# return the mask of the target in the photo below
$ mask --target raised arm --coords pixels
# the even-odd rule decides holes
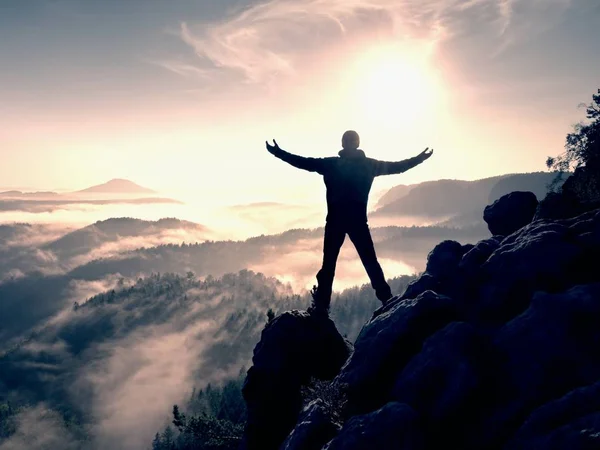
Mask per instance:
[[[383,175],[398,174],[406,171],[420,164],[429,158],[433,154],[433,149],[426,148],[423,152],[416,156],[405,160],[394,162],[381,161],[375,160],[375,168],[376,176]]]
[[[319,158],[304,157],[287,152],[281,149],[273,139],[274,145],[270,145],[267,140],[266,145],[267,149],[271,154],[297,168],[313,172],[317,172],[321,173],[323,168],[323,159]]]

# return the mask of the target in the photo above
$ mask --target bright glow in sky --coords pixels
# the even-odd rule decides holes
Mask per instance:
[[[226,1],[192,0],[132,2],[68,0],[36,0],[0,3],[0,121],[0,188],[25,187],[32,189],[78,189],[114,178],[127,178],[160,191],[234,203],[261,201],[322,202],[324,187],[318,176],[292,169],[265,152],[264,140],[275,138],[284,149],[308,156],[335,156],[345,129],[358,130],[366,154],[379,159],[398,160],[413,156],[428,146],[435,149],[434,158],[404,175],[376,180],[375,189],[439,178],[475,179],[503,173],[544,170],[545,156],[560,153],[569,126],[584,116],[577,106],[599,88],[600,61],[597,56],[600,6],[596,0],[424,0],[312,0]]]
[[[408,48],[397,48],[392,45],[379,45],[367,50],[351,72],[353,76],[353,90],[358,93],[356,100],[363,115],[363,123],[373,129],[381,128],[400,127],[407,129],[414,127],[422,127],[433,109],[443,105],[445,93],[438,80],[436,80],[426,59],[428,55],[413,54]]]

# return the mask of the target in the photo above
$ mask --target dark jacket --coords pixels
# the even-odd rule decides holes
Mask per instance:
[[[367,212],[368,196],[375,177],[382,175],[398,174],[410,169],[424,161],[421,157],[415,157],[396,162],[386,162],[366,157],[365,153],[358,149],[344,149],[339,152],[339,157],[315,158],[298,156],[280,149],[273,152],[275,156],[295,167],[323,175],[325,184],[327,188],[327,202],[328,210],[327,221],[339,219],[345,221],[353,219],[363,221],[367,221]]]

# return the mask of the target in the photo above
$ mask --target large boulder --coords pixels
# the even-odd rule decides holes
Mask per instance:
[[[518,315],[528,307],[531,297],[535,291],[559,292],[578,284],[585,284],[600,280],[596,267],[600,250],[600,210],[594,210],[573,218],[557,221],[541,220],[535,221],[502,240],[499,246],[481,267],[478,278],[473,280],[481,285],[477,295],[477,306],[472,312],[483,320],[502,324]]]
[[[255,450],[278,449],[296,423],[302,405],[301,386],[308,383],[311,378],[330,379],[335,377],[350,354],[351,346],[339,333],[331,319],[314,317],[303,311],[291,311],[282,314],[266,325],[262,333],[261,339],[254,349],[253,365],[248,371],[243,388],[243,395],[247,405],[248,417],[243,439],[242,449]]]
[[[538,201],[534,193],[529,192],[516,191],[503,196],[492,204],[487,206],[484,211],[483,217],[492,235],[499,235],[508,236],[531,222],[536,212]]]
[[[533,448],[543,450],[578,449],[595,449],[600,448],[600,381],[592,385],[576,389],[570,392],[563,397],[552,401],[542,406],[534,411],[506,447],[507,450],[525,450]]]
[[[413,299],[417,297],[426,291],[430,291],[439,292],[440,288],[440,281],[427,272],[425,272],[417,279],[410,282],[407,287],[404,293],[400,296],[400,300]]]
[[[401,297],[403,299],[410,299],[415,298],[427,290],[431,290],[441,294],[459,298],[461,296],[464,285],[463,280],[459,272],[459,264],[463,255],[473,249],[474,246],[470,244],[462,245],[458,241],[446,240],[435,246],[429,253],[427,259],[426,271],[416,280],[410,283]]]
[[[476,316],[476,308],[473,308],[473,303],[477,302],[477,298],[482,282],[482,266],[493,253],[501,244],[502,236],[495,236],[490,238],[480,241],[467,252],[463,256],[459,264],[459,274],[458,278],[461,288],[460,294],[465,304],[465,314],[466,318],[472,318]]]
[[[363,413],[375,410],[385,404],[398,374],[412,357],[419,352],[425,339],[449,323],[460,319],[461,305],[459,301],[430,291],[426,291],[414,299],[396,300],[391,302],[376,316],[363,327],[355,343],[355,349],[336,380],[345,386],[348,395],[347,414]]]
[[[569,232],[568,227],[557,222],[539,221],[530,224],[503,240],[501,244],[481,267],[482,286],[478,295],[477,315],[483,320],[501,324],[515,317],[527,308],[534,292],[540,290],[555,292],[569,287],[582,280],[576,266],[585,252],[575,241],[573,234]]]
[[[450,439],[454,448],[466,448],[461,438],[468,434],[486,406],[495,401],[492,397],[498,393],[497,360],[488,334],[467,323],[461,322],[453,322],[426,340],[421,351],[409,362],[396,381],[392,394],[392,400],[408,404],[426,419],[426,426],[429,431],[427,445],[432,448],[444,448]]]
[[[495,236],[490,238],[480,241],[472,248],[464,254],[459,263],[459,269],[468,280],[468,281],[473,282],[478,276],[479,271],[481,267],[485,262],[500,245],[503,237]]]
[[[461,258],[465,252],[462,245],[459,242],[451,240],[445,240],[435,246],[428,255],[427,259],[426,272],[438,279],[443,279],[453,275],[456,271]]]
[[[368,449],[391,450],[415,450],[424,449],[424,431],[418,416],[409,406],[396,402],[390,402],[378,410],[367,414],[353,417],[346,422],[340,432],[323,450],[361,450]]]
[[[498,405],[482,427],[478,441],[481,448],[493,448],[492,442],[505,442],[535,408],[564,395],[575,388],[595,383],[600,377],[600,304],[600,283],[573,287],[564,293],[552,294],[540,292],[535,295],[528,310],[500,329],[494,340],[494,344],[500,354],[504,355],[504,383],[507,387],[502,404]]]
[[[308,404],[301,413],[297,424],[290,434],[281,446],[279,450],[319,450],[336,435],[339,429],[327,412],[322,401],[318,399]]]

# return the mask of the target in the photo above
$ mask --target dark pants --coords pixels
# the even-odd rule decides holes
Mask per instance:
[[[367,222],[356,220],[328,220],[325,227],[323,258],[322,268],[317,275],[318,286],[317,305],[327,307],[330,303],[337,259],[347,233],[356,249],[369,277],[378,299],[382,301],[388,300],[392,295],[391,290],[385,279],[382,269],[377,260],[375,249]]]

